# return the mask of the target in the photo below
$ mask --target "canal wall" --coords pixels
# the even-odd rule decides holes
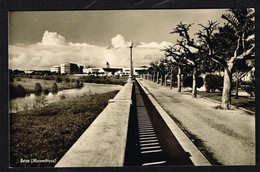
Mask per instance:
[[[126,144],[128,128],[129,116],[130,112],[133,84],[130,78],[124,86],[114,98],[110,100],[107,106],[99,115],[88,128],[80,137],[74,144],[66,153],[54,167],[110,167],[123,166],[124,164]]]
[[[179,127],[171,118],[167,113],[155,99],[150,93],[144,86],[141,81],[141,79],[137,79],[137,81],[144,91],[152,103],[153,105],[159,113],[169,128],[172,133],[176,138],[182,147],[186,152],[190,154],[190,159],[195,166],[211,166],[211,164],[208,160],[202,153],[193,143],[188,137]]]

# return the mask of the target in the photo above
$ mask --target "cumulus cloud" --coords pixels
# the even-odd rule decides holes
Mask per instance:
[[[113,38],[112,37],[111,42],[114,48],[118,48],[127,47],[128,45],[128,44],[125,40],[123,36],[119,34],[118,34]]]
[[[104,67],[107,61],[109,62],[112,67],[128,67],[130,59],[130,53],[127,47],[129,42],[125,41],[124,37],[118,34],[113,38],[111,40],[112,45],[114,48],[110,49],[103,47],[86,43],[73,43],[71,42],[67,43],[64,37],[55,32],[45,31],[41,42],[35,44],[29,45],[9,45],[9,67],[13,69],[19,69],[24,70],[29,69],[38,70],[42,69],[49,70],[51,66],[69,62],[74,62],[79,64],[88,65],[99,67]],[[150,62],[158,60],[162,57],[163,53],[160,49],[162,46],[167,44],[165,41],[159,44],[155,42],[151,43],[144,43],[136,44],[137,46],[133,48],[133,61],[135,66],[147,65],[151,63]]]
[[[45,45],[65,45],[66,42],[64,37],[60,35],[55,32],[50,32],[46,30],[44,33],[41,43]]]

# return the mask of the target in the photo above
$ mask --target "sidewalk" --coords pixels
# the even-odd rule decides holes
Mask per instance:
[[[141,80],[141,84],[150,92],[157,101],[173,119],[179,123],[184,130],[196,140],[203,141],[199,144],[201,150],[205,150],[208,154],[212,154],[212,156],[215,160],[224,165],[255,165],[255,117],[248,114],[241,110],[219,110],[214,108],[219,104],[215,102],[201,98],[192,98],[191,96],[184,93],[178,93],[176,88],[171,89],[146,80]]]

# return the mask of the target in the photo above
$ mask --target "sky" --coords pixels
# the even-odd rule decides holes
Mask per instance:
[[[112,67],[128,67],[130,55],[128,45],[131,40],[134,44],[133,51],[133,60],[134,66],[148,65],[152,62],[158,60],[164,56],[162,49],[166,46],[174,44],[179,37],[175,34],[169,34],[177,24],[181,22],[189,24],[194,23],[190,31],[191,36],[201,28],[197,24],[205,24],[210,20],[217,21],[222,25],[225,21],[221,18],[221,14],[227,13],[226,9],[204,9],[188,10],[177,9],[173,10],[115,10],[71,11],[40,11],[34,12],[30,11],[18,12],[9,12],[9,68],[13,69],[28,70],[49,70],[51,66],[69,62],[73,62],[87,66],[105,67],[107,60]]]

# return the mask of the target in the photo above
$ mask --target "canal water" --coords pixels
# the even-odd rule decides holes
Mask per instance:
[[[22,111],[26,109],[30,109],[34,107],[36,101],[44,102],[45,106],[56,101],[60,101],[61,99],[65,97],[65,98],[85,95],[98,94],[114,91],[119,90],[123,87],[119,85],[105,84],[85,83],[84,82],[84,87],[80,88],[70,89],[64,90],[57,93],[51,93],[51,92],[46,95],[42,94],[41,95],[37,95],[33,93],[28,94],[24,97],[20,97],[11,99],[9,103],[9,113],[15,113],[19,111]]]

